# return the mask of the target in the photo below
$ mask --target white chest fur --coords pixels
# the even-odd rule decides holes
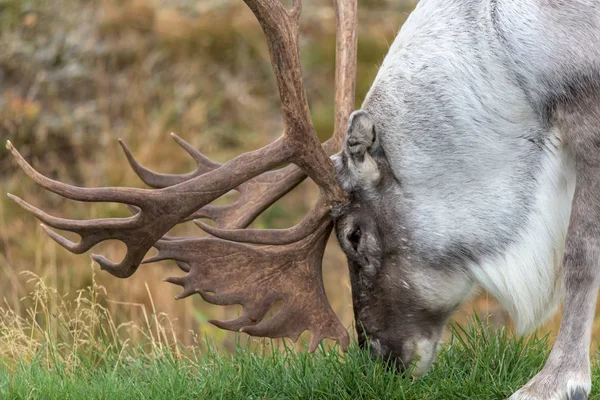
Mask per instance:
[[[575,183],[574,162],[555,135],[553,143],[557,147],[546,149],[537,180],[539,186],[524,229],[519,232],[518,237],[506,250],[503,254],[486,259],[470,268],[474,275],[475,280],[496,298],[510,314],[520,333],[533,330],[553,314],[562,299],[564,288],[562,265],[564,249]]]

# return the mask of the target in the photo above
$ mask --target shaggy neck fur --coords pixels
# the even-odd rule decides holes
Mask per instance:
[[[564,287],[562,268],[563,254],[575,184],[575,170],[574,161],[565,149],[557,133],[553,141],[556,147],[547,148],[539,174],[536,179],[539,185],[533,205],[526,220],[524,228],[516,233],[515,240],[501,253],[482,260],[469,266],[475,280],[494,296],[509,313],[520,333],[528,332],[536,328],[554,314],[563,297]]]
[[[410,227],[413,249],[425,260],[432,260],[451,269],[464,269],[466,274],[496,297],[509,312],[521,333],[534,328],[554,312],[563,292],[561,264],[574,188],[573,162],[565,151],[560,133],[551,127],[519,75],[507,47],[507,39],[497,32],[498,16],[492,6],[496,2],[431,0],[419,4],[396,38],[363,105],[372,117],[381,143],[400,188],[395,207],[401,207],[406,219],[402,224]]]

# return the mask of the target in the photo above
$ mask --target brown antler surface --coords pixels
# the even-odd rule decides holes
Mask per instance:
[[[169,240],[161,240],[155,246],[160,252],[151,260],[174,259],[187,265],[188,275],[175,278],[167,278],[168,282],[182,286],[183,290],[178,299],[198,293],[208,302],[219,305],[242,304],[243,314],[231,321],[209,321],[220,328],[244,332],[254,336],[289,337],[295,341],[304,330],[310,330],[312,334],[309,351],[314,351],[321,340],[326,337],[338,340],[345,351],[348,343],[347,331],[338,321],[326,298],[321,275],[321,262],[327,239],[331,230],[331,225],[327,220],[306,238],[289,246],[274,246],[256,247],[212,238]],[[274,304],[279,300],[283,302],[282,308],[270,319],[261,321]],[[248,287],[254,288],[249,292]]]
[[[187,220],[199,218],[208,218],[214,220],[218,228],[245,228],[259,215],[272,204],[290,191],[306,178],[306,174],[296,166],[292,164],[284,168],[263,173],[244,183],[234,189],[242,194],[237,201],[228,205],[206,205],[189,216]],[[146,185],[156,188],[162,188],[172,186],[189,180],[220,167],[221,164],[211,160],[175,134],[171,134],[174,140],[190,154],[198,164],[196,170],[186,174],[165,174],[157,173],[146,168],[137,162],[124,142],[119,141],[132,168]]]
[[[21,167],[36,183],[53,192],[73,200],[103,202],[116,202],[136,206],[140,211],[131,217],[125,218],[78,221],[53,217],[10,194],[12,199],[47,225],[56,229],[72,231],[80,236],[81,240],[77,243],[72,242],[45,227],[46,232],[58,243],[72,252],[79,254],[85,252],[98,243],[111,239],[119,240],[127,246],[127,252],[121,263],[115,263],[99,255],[91,256],[101,267],[115,276],[123,278],[131,276],[137,269],[147,251],[165,234],[175,225],[185,220],[190,214],[247,180],[267,170],[289,161],[293,153],[286,140],[282,138],[259,150],[242,154],[217,169],[180,184],[157,190],[125,188],[81,188],[55,181],[40,174],[29,165],[9,142],[7,147],[15,157]]]
[[[196,170],[184,175],[159,174],[139,165],[125,145],[120,142],[132,168],[154,190],[127,188],[80,188],[49,179],[35,171],[8,142],[7,146],[23,170],[41,186],[64,197],[80,201],[120,202],[136,210],[131,217],[79,221],[54,217],[14,196],[9,195],[20,205],[50,227],[77,233],[82,239],[78,242],[71,242],[44,225],[44,230],[57,242],[74,253],[83,253],[104,240],[117,239],[126,244],[126,257],[118,264],[98,255],[92,255],[103,269],[118,277],[128,277],[136,271],[150,247],[157,247],[159,254],[143,262],[173,258],[188,275],[167,280],[184,287],[181,298],[196,292],[213,304],[242,304],[244,314],[233,321],[212,321],[224,329],[239,330],[258,336],[297,338],[307,328],[313,335],[309,351],[313,351],[324,336],[337,339],[345,350],[348,340],[347,333],[331,309],[324,293],[321,270],[321,258],[333,224],[328,216],[332,206],[345,201],[345,195],[337,183],[329,156],[340,149],[346,121],[353,108],[356,47],[356,0],[336,1],[337,28],[336,65],[335,131],[332,138],[321,147],[314,130],[303,85],[299,58],[298,29],[301,1],[295,0],[290,11],[277,0],[244,0],[257,18],[266,36],[283,111],[284,131],[279,139],[261,149],[243,154],[224,164],[213,162],[177,136],[172,137],[198,162]],[[261,212],[308,176],[320,186],[319,198],[313,210],[297,226],[284,230],[244,230]],[[217,237],[191,238],[163,237],[174,225],[199,217],[214,219],[218,227],[199,225]],[[242,192],[239,200],[227,207],[208,204],[232,189]],[[275,302],[283,300],[282,309],[271,319],[260,322]],[[250,246],[238,242],[273,244],[269,246]],[[278,170],[272,169],[288,163],[294,164]]]

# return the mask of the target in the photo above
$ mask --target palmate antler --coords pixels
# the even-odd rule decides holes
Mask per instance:
[[[331,139],[321,146],[313,127],[302,79],[298,41],[298,27],[301,8],[301,0],[295,0],[291,9],[287,9],[277,0],[244,0],[257,18],[265,34],[282,105],[284,132],[276,141],[258,150],[245,153],[222,165],[207,158],[179,137],[173,137],[197,162],[198,168],[189,174],[175,175],[155,173],[138,164],[125,145],[121,143],[131,166],[144,182],[157,189],[113,188],[80,188],[49,179],[33,169],[9,142],[7,146],[23,170],[36,182],[48,190],[73,200],[96,202],[117,202],[129,205],[136,212],[130,217],[78,221],[54,217],[10,194],[12,199],[43,222],[46,233],[58,243],[73,253],[83,253],[102,241],[116,239],[126,244],[127,252],[122,262],[115,263],[99,255],[91,256],[103,269],[120,278],[130,277],[142,263],[173,259],[187,275],[166,281],[182,286],[183,291],[179,298],[198,293],[208,302],[221,305],[242,304],[244,311],[240,317],[230,321],[210,321],[221,328],[240,331],[256,336],[297,338],[306,329],[313,333],[309,351],[313,352],[324,337],[337,339],[345,350],[349,335],[332,310],[325,296],[321,270],[322,256],[333,225],[329,213],[334,205],[345,202],[346,197],[337,182],[329,155],[339,152],[348,118],[353,109],[356,65],[356,0],[335,0],[337,23],[336,66],[335,131]],[[265,209],[299,184],[307,175],[320,187],[319,198],[310,213],[295,227],[282,230],[244,229]],[[191,238],[162,237],[175,225],[196,218],[210,218],[216,222],[216,227],[197,223],[215,237]],[[240,191],[242,196],[233,205],[221,206],[208,204],[232,189]],[[78,233],[80,242],[72,242],[47,227]],[[283,300],[283,307],[269,320],[261,321],[273,304]],[[142,260],[152,246],[159,250],[156,256]],[[264,244],[269,246],[251,246],[240,242]],[[277,170],[272,169],[290,163],[287,167]]]

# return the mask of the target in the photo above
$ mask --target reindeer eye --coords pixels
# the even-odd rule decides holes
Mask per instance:
[[[356,251],[361,238],[361,231],[359,227],[357,227],[353,232],[349,234],[347,238],[352,245],[355,251]]]

